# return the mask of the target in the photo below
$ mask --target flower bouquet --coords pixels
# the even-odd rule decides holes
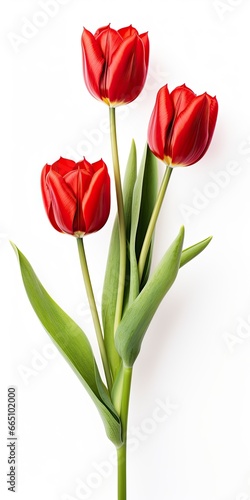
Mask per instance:
[[[85,158],[78,162],[63,158],[43,167],[41,177],[42,198],[49,221],[58,232],[73,236],[76,240],[82,273],[101,357],[105,379],[102,375],[87,336],[80,327],[49,295],[39,280],[27,259],[12,242],[19,261],[23,282],[30,302],[42,324],[62,354],[74,370],[96,406],[102,419],[108,437],[117,449],[118,500],[126,500],[126,463],[128,413],[133,367],[139,354],[144,336],[158,307],[175,280],[180,269],[205,249],[212,237],[207,238],[183,250],[184,230],[183,226],[153,272],[151,268],[155,230],[158,217],[172,173],[177,166],[187,167],[199,161],[205,153],[212,139],[218,112],[217,100],[206,93],[198,96],[184,84],[169,92],[167,84],[159,89],[149,122],[147,143],[139,168],[137,168],[137,154],[134,140],[131,146],[123,182],[121,178],[116,127],[116,107],[128,104],[138,97],[145,84],[149,62],[149,41],[147,33],[140,34],[132,25],[115,31],[108,25],[97,30],[94,35],[85,28],[82,35],[83,73],[86,86],[90,94],[107,105],[109,112],[111,145],[117,205],[117,211],[111,236],[102,296],[102,311],[98,310],[88,268],[84,242],[86,236],[100,230],[108,220],[110,209],[110,179],[107,166],[101,158],[92,163]],[[158,167],[164,170],[162,182],[158,189]]]

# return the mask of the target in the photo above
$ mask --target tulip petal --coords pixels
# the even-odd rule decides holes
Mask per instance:
[[[196,161],[198,161],[203,157],[207,150],[211,142],[213,135],[216,123],[218,112],[218,103],[216,97],[212,97],[207,94],[206,95],[206,96],[208,100],[210,108],[210,112],[208,128],[208,138],[206,146],[203,152],[200,156]]]
[[[123,40],[124,39],[132,35],[139,35],[137,30],[131,25],[130,26],[119,29],[118,32],[121,36]]]
[[[52,208],[54,216],[56,223],[64,233],[73,234],[73,223],[74,217],[76,210],[76,200],[70,187],[66,183],[63,177],[56,172],[51,169],[47,176],[47,182],[50,193],[51,199]]]
[[[102,53],[105,59],[106,65],[109,65],[112,55],[122,42],[122,37],[117,31],[113,29],[108,26],[106,30],[102,30],[99,35],[95,37],[102,51]]]
[[[64,177],[65,182],[71,189],[74,194],[76,201],[76,208],[73,227],[74,231],[85,233],[86,229],[82,211],[82,202],[90,184],[93,175],[86,170],[80,168],[80,163],[84,163],[79,161],[77,170],[72,171]]]
[[[122,42],[122,37],[118,34],[119,33],[108,26],[107,30],[102,30],[96,39],[102,51],[104,57],[105,63],[103,69],[102,75],[100,81],[100,91],[102,98],[108,99],[107,84],[108,73],[111,60],[112,60],[112,56],[114,52],[119,46]]]
[[[177,117],[188,105],[196,96],[196,94],[184,84],[183,85],[176,87],[170,94],[174,107],[174,115],[171,127],[168,132],[166,140],[165,151],[165,157],[170,156],[169,152],[171,149],[170,144],[171,146],[172,137],[175,124],[175,121]]]
[[[218,112],[218,102],[216,97],[212,97],[207,94],[206,95],[206,96],[209,102],[210,108],[209,127],[209,135],[212,138],[213,133],[215,128]]]
[[[107,220],[110,210],[110,179],[107,170],[106,166],[104,167],[94,174],[93,176],[87,192],[84,197],[82,204],[82,208],[83,216],[85,222],[86,234],[97,231],[97,230],[101,229]]]
[[[95,162],[91,165],[94,172],[97,172],[101,169],[105,168],[105,169],[107,168],[106,165],[102,159],[100,160],[99,160]]]
[[[46,164],[42,170],[41,177],[41,189],[43,201],[45,209],[46,212],[51,224],[57,231],[62,232],[55,220],[51,203],[51,198],[49,189],[47,185],[47,180],[46,180],[48,172],[50,171],[51,166]]]
[[[134,100],[138,96],[142,89],[145,82],[147,71],[145,63],[145,51],[143,43],[137,35],[132,35],[131,37],[127,37],[113,54],[111,62],[107,72],[106,88],[107,92],[107,96],[111,104],[115,105],[124,103],[124,102],[128,103]]]
[[[80,170],[81,169],[85,171],[91,175],[93,175],[94,171],[92,164],[90,163],[84,158],[84,159],[76,163],[76,168],[77,170],[80,166]]]
[[[149,59],[149,41],[148,34],[147,32],[140,35],[140,39],[142,40],[144,46],[145,54],[145,61],[146,67],[148,67]]]
[[[46,179],[48,173],[51,167],[49,167],[51,166],[47,164],[43,167],[41,175],[41,187],[43,200],[46,211],[48,214],[51,204],[51,200],[50,195],[47,184]]]
[[[62,176],[66,175],[68,172],[72,171],[75,167],[75,162],[72,160],[66,159],[62,157],[60,157],[59,160],[58,160],[51,166],[52,170],[56,172]]]
[[[98,99],[102,99],[100,92],[100,81],[103,70],[104,64],[105,63],[101,48],[99,44],[96,40],[92,33],[85,29],[84,30],[82,36],[82,45],[83,67],[83,72],[86,85],[89,91],[94,97]]]
[[[148,143],[150,148],[154,155],[163,160],[165,155],[165,147],[167,135],[168,130],[171,124],[174,113],[174,109],[171,97],[170,96],[167,85],[166,85],[158,91],[154,108],[149,122],[148,133]]]
[[[110,24],[106,25],[102,27],[97,29],[94,35],[95,38],[97,38],[101,33],[109,28]]]
[[[67,185],[71,188],[71,192],[73,192],[75,199],[79,200],[83,198],[84,194],[88,189],[91,179],[92,175],[85,170],[82,169],[81,170],[79,166],[77,169],[72,171],[65,176],[64,175],[64,180]]]
[[[187,106],[196,96],[196,94],[184,84],[175,88],[170,94],[174,106],[175,112],[175,117],[177,117]]]
[[[187,166],[196,162],[203,155],[208,139],[209,107],[207,99],[205,94],[201,95],[192,100],[190,104],[185,108],[183,112],[178,115],[174,123],[169,156],[171,156],[173,164]]]

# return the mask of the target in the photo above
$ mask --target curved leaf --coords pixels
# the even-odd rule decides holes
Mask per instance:
[[[118,221],[116,217],[111,236],[109,251],[103,288],[102,301],[102,319],[104,335],[104,339],[107,355],[113,378],[115,377],[120,364],[120,357],[114,345],[114,322],[117,298],[117,294],[119,278],[119,264],[120,260],[119,245],[119,234]]]
[[[158,175],[157,160],[147,145],[146,153],[146,157],[143,181],[141,200],[140,212],[136,237],[136,251],[137,261],[138,261],[147,230],[156,201],[158,190]],[[153,239],[148,254],[148,256],[140,285],[141,289],[148,280],[151,265],[153,245]]]
[[[184,235],[184,228],[182,227],[177,237],[167,251],[151,277],[135,300],[126,311],[118,327],[115,337],[115,343],[118,351],[126,366],[132,367],[140,351],[142,341],[146,331],[160,303],[173,283],[177,275],[179,268]]]
[[[105,386],[102,381],[90,344],[86,336],[79,326],[66,314],[48,294],[39,280],[27,259],[13,243],[11,243],[16,253],[18,258],[23,281],[29,300],[35,312],[45,329],[80,379],[96,406],[102,418],[109,439],[118,447],[121,443],[121,427],[120,420],[112,403]]]
[[[212,237],[209,237],[191,246],[186,249],[185,248],[182,252],[180,263],[180,267],[184,266],[186,264],[191,260],[194,258],[205,249],[212,239]]]
[[[121,360],[114,343],[114,322],[116,306],[119,277],[120,248],[119,245],[119,230],[117,218],[116,217],[112,232],[104,282],[102,300],[102,317],[104,333],[104,338],[108,357],[111,368],[112,374],[114,378],[118,372]],[[124,211],[126,228],[126,236],[128,241],[130,237],[131,217],[131,207],[134,184],[136,179],[137,168],[136,149],[134,141],[132,141],[131,147],[126,169],[123,186]],[[125,285],[129,283],[129,276],[127,275]],[[127,262],[127,273],[129,269],[129,262]]]
[[[137,179],[134,188],[132,206],[130,245],[130,280],[129,303],[132,303],[139,293],[140,287],[138,271],[138,260],[146,233],[147,229],[153,210],[156,201],[158,180],[156,159],[147,145],[146,145]],[[144,274],[142,282],[144,283],[147,281],[152,257],[152,246],[151,244],[146,267],[146,271]]]

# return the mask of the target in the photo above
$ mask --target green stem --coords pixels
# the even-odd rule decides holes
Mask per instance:
[[[123,196],[122,191],[122,186],[121,182],[119,161],[117,141],[116,127],[115,108],[111,107],[109,109],[110,124],[110,128],[111,144],[113,164],[116,193],[118,216],[119,231],[120,251],[119,278],[117,297],[115,317],[114,324],[114,332],[115,332],[120,322],[122,315],[124,292],[125,279],[126,271],[126,230],[124,212]]]
[[[138,267],[139,277],[140,281],[141,281],[145,264],[150,246],[153,234],[158,217],[163,201],[166,191],[171,175],[173,168],[167,165],[165,172],[159,191],[157,199],[151,217],[147,230],[144,240],[140,255]]]
[[[126,444],[123,444],[117,451],[117,455],[118,475],[118,500],[126,500],[127,496],[127,482],[126,478],[127,474],[126,475],[127,454],[127,449]]]
[[[98,343],[102,360],[104,370],[109,391],[111,393],[112,386],[112,382],[110,370],[107,355],[102,332],[101,326],[97,309],[94,295],[90,277],[84,248],[83,239],[79,237],[77,240],[78,249],[81,267],[86,290],[93,321],[96,333]]]
[[[117,449],[118,473],[118,500],[126,500],[127,480],[126,468],[127,462],[127,432],[128,416],[130,393],[131,384],[132,376],[132,368],[127,367],[123,366],[123,382],[120,403],[120,416],[122,424],[122,431],[123,445]]]

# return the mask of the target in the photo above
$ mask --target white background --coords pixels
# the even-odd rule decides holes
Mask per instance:
[[[1,78],[1,150],[0,221],[1,243],[0,275],[1,309],[1,454],[0,495],[4,500],[12,496],[7,491],[7,386],[16,385],[18,394],[18,467],[17,500],[111,500],[116,498],[116,474],[110,459],[114,447],[107,440],[97,411],[72,371],[55,350],[32,310],[24,291],[15,255],[8,242],[11,238],[28,257],[48,291],[87,332],[97,355],[95,338],[87,309],[74,239],[56,232],[48,222],[42,204],[40,190],[40,173],[44,164],[54,162],[60,155],[80,159],[84,154],[91,163],[102,157],[108,164],[112,178],[110,146],[106,122],[109,108],[90,97],[83,83],[80,39],[83,26],[92,31],[110,22],[115,29],[132,24],[141,32],[149,31],[151,50],[149,78],[139,99],[117,114],[121,164],[123,172],[132,136],[136,141],[140,158],[146,141],[147,125],[158,88],[168,82],[170,90],[184,83],[198,93],[216,94],[219,102],[219,116],[212,144],[205,157],[197,165],[174,170],[159,222],[155,242],[154,267],[183,223],[186,228],[185,247],[213,234],[213,241],[201,256],[180,271],[176,282],[157,313],[146,336],[140,356],[135,366],[130,413],[130,434],[135,437],[129,455],[128,478],[128,500],[150,499],[187,500],[250,500],[250,271],[249,248],[250,214],[250,116],[249,27],[250,5],[246,0],[182,0],[143,2],[88,1],[72,0],[56,2],[57,12],[45,14],[45,1],[12,0],[1,4],[2,63]],[[115,211],[114,188],[110,220],[101,232],[86,238],[86,251],[99,306],[110,232]],[[164,421],[155,423],[154,416],[163,402],[169,409]],[[160,176],[164,168],[159,164]]]

